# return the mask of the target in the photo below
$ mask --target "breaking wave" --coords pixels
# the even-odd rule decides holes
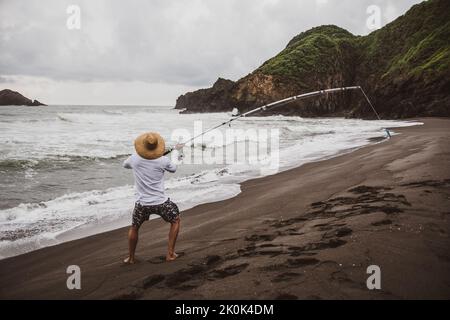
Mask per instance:
[[[128,225],[131,218],[134,191],[133,186],[128,186],[68,194],[49,201],[23,204],[10,209],[0,210],[0,259],[34,250],[46,246],[51,245],[89,235],[110,230]],[[178,179],[171,179],[166,182],[168,196],[179,204],[180,210],[185,210],[199,204],[226,199],[237,195],[240,191],[240,186],[236,183],[222,184],[218,182],[224,173],[206,172]]]
[[[3,108],[1,117],[2,131],[0,138],[0,172],[14,175],[18,170],[32,176],[36,170],[45,175],[55,168],[62,168],[72,175],[71,166],[85,171],[93,161],[99,161],[103,168],[108,168],[107,174],[115,177],[118,165],[104,166],[105,162],[113,163],[133,152],[133,142],[136,136],[145,131],[158,131],[170,143],[171,134],[176,129],[185,129],[192,134],[194,121],[202,120],[204,129],[229,119],[229,113],[199,114],[178,114],[179,110],[156,108],[123,106],[119,108],[63,106],[55,106],[47,108]],[[22,204],[0,211],[0,258],[15,255],[65,241],[128,225],[133,204],[133,187],[123,180],[116,181],[110,189],[100,181],[95,188],[100,190],[88,190],[93,182],[74,179],[71,183],[79,183],[77,190],[87,190],[83,192],[71,192],[59,197],[54,197],[54,190],[50,190],[34,203],[26,197]],[[370,143],[371,139],[384,137],[381,128],[413,125],[418,123],[399,121],[366,121],[354,119],[304,119],[300,117],[270,116],[244,118],[233,123],[232,129],[269,129],[269,135],[279,135],[279,171],[349,151]],[[184,210],[198,204],[225,199],[237,195],[240,191],[239,183],[249,178],[262,176],[261,166],[245,163],[234,163],[217,166],[195,166],[195,174],[186,173],[182,176],[174,177],[166,181],[167,194]],[[205,151],[234,146],[241,148],[245,142],[261,143],[261,137],[242,135],[231,141],[195,141],[192,148],[185,148],[186,157],[193,151]],[[28,185],[5,185],[1,186],[11,194],[20,194]],[[52,188],[67,190],[67,181],[54,175],[56,181],[51,180]],[[42,183],[39,173],[32,180],[38,186]],[[203,152],[206,156],[214,152]]]

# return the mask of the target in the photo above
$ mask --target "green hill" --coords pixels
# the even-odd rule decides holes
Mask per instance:
[[[366,36],[356,36],[341,28],[331,25],[317,27],[301,33],[293,38],[282,52],[267,61],[252,73],[235,82],[221,79],[211,89],[204,89],[182,95],[178,98],[176,108],[186,108],[188,112],[209,112],[230,110],[236,106],[242,111],[273,101],[301,93],[325,88],[355,85],[361,85],[372,99],[382,117],[389,118],[400,118],[420,116],[450,116],[450,0],[429,0],[414,6],[404,15],[380,29]],[[293,114],[304,116],[331,116],[372,117],[373,114],[358,92],[335,94],[287,105],[275,111],[276,113]]]

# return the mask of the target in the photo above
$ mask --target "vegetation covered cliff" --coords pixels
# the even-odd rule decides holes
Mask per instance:
[[[236,107],[242,112],[258,106],[290,96],[310,91],[334,87],[361,85],[372,99],[383,118],[400,118],[420,116],[450,116],[450,0],[430,0],[414,6],[404,15],[380,29],[366,36],[356,36],[341,28],[331,25],[316,27],[294,37],[280,53],[267,61],[252,73],[235,82],[229,80],[219,79],[212,88],[203,89],[180,96],[175,107],[189,112],[205,112],[228,111]],[[275,113],[294,114],[304,116],[342,116],[372,118],[373,113],[361,97],[358,91],[330,95],[290,104],[276,109]]]

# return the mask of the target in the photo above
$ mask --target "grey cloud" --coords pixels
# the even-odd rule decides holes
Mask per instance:
[[[354,1],[312,0],[308,1],[290,0],[161,0],[147,1],[127,0],[96,1],[58,0],[1,0],[0,5],[0,71],[2,75],[18,75],[44,77],[56,80],[73,80],[82,82],[97,81],[137,81],[198,86],[210,85],[218,76],[236,79],[248,73],[282,49],[293,36],[306,29],[322,24],[337,24],[356,34],[368,33],[365,23],[367,6],[374,4],[387,11],[387,16],[397,17],[418,1],[372,0]],[[71,4],[78,4],[81,8],[81,31],[71,31],[66,28],[66,7]]]

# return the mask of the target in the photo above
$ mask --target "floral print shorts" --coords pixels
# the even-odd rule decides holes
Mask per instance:
[[[151,214],[158,215],[163,218],[166,222],[173,223],[178,218],[180,213],[177,205],[168,198],[164,203],[157,205],[143,205],[136,203],[133,213],[132,220],[132,226],[133,226],[139,229],[143,222],[149,220]]]

